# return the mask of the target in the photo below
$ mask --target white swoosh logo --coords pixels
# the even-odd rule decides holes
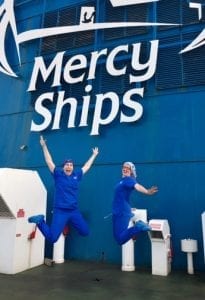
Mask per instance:
[[[0,71],[8,75],[12,76],[17,77],[17,76],[10,66],[7,59],[5,49],[5,41],[6,33],[8,26],[10,26],[13,34],[17,53],[20,65],[21,64],[19,46],[21,43],[36,39],[47,37],[55,35],[59,35],[67,33],[81,32],[91,30],[103,29],[114,28],[131,27],[154,26],[168,26],[173,25],[177,26],[181,24],[166,23],[132,22],[125,22],[103,23],[95,23],[75,25],[71,26],[51,27],[52,28],[35,29],[20,33],[20,34],[17,33],[16,22],[14,12],[14,0],[5,0],[0,7],[0,56]],[[118,0],[118,5],[129,5],[134,4],[138,4],[144,2],[154,2],[159,0],[154,0],[150,1],[146,0],[120,1]],[[112,0],[113,5],[117,6],[117,2]],[[197,47],[205,43],[198,43]],[[189,51],[189,49],[187,50],[185,49],[184,51]]]
[[[193,42],[190,43],[187,47],[183,49],[180,53],[184,53],[192,50],[202,46],[205,45],[205,29],[203,29],[201,33],[195,38]]]
[[[98,23],[82,25],[63,26],[57,27],[40,29],[36,29],[24,32],[18,35],[17,39],[18,43],[20,43],[31,40],[39,38],[48,37],[48,36],[57,35],[68,33],[79,32],[90,30],[105,29],[113,28],[132,27],[153,26],[160,26],[181,25],[179,24],[168,23],[164,23],[132,22],[113,22],[109,23]]]
[[[125,6],[130,5],[142,4],[143,3],[156,2],[160,0],[110,0],[111,3],[113,7]]]
[[[13,6],[13,0],[5,0],[3,4],[0,7],[0,19],[1,17],[0,26],[0,42],[1,40],[0,47],[0,71],[8,75],[14,76],[17,77],[15,73],[12,70],[7,60],[5,50],[5,41],[6,33],[8,26],[10,26],[14,37],[15,42],[18,38],[14,13]],[[18,43],[16,43],[16,48],[18,56],[20,63],[20,58],[19,47]]]

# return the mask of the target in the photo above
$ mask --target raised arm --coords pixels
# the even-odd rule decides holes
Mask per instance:
[[[45,160],[46,163],[50,171],[53,173],[54,169],[55,169],[55,165],[50,154],[46,144],[46,142],[43,137],[44,136],[40,136],[40,142],[43,152]]]
[[[93,153],[86,163],[84,164],[82,168],[83,174],[84,174],[89,170],[93,163],[95,159],[99,152],[97,147],[96,147],[92,149]]]
[[[148,188],[148,189],[141,185],[137,183],[135,184],[135,188],[137,191],[147,195],[152,195],[156,193],[157,191],[158,193],[158,188],[155,186],[150,187],[152,188]]]

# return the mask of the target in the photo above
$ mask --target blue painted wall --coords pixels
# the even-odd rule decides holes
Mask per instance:
[[[155,77],[147,83],[144,99],[141,101],[144,111],[142,118],[137,123],[120,123],[119,119],[101,129],[99,136],[90,136],[90,127],[57,130],[55,131],[47,130],[43,132],[54,161],[58,166],[66,158],[74,158],[76,167],[80,167],[90,156],[92,147],[99,146],[100,152],[94,165],[82,182],[80,194],[80,207],[91,228],[91,236],[84,238],[80,237],[72,229],[66,241],[66,258],[90,260],[101,260],[121,264],[121,249],[115,242],[112,235],[112,222],[111,217],[105,217],[110,214],[114,187],[121,175],[121,166],[124,161],[130,160],[136,164],[139,182],[147,187],[154,185],[159,186],[159,192],[151,198],[134,192],[131,200],[134,207],[147,209],[149,218],[168,219],[170,225],[172,237],[173,257],[172,268],[186,270],[186,257],[180,248],[180,240],[186,238],[197,239],[199,251],[194,255],[194,265],[197,270],[204,270],[203,244],[202,237],[201,214],[205,209],[205,187],[204,183],[205,173],[205,142],[204,138],[205,94],[204,84],[194,86],[164,90],[154,90]],[[22,65],[15,66],[20,76],[16,79],[0,73],[1,98],[0,103],[0,126],[1,130],[0,149],[0,167],[4,167],[34,169],[38,171],[48,191],[48,209],[47,218],[49,222],[52,216],[53,184],[52,178],[45,164],[39,142],[39,133],[30,132],[31,121],[35,114],[32,102],[34,94],[26,92],[32,71],[34,57],[39,55],[40,41],[36,40],[20,46]],[[68,5],[66,1],[43,1],[37,0],[33,6],[32,1],[15,1],[15,10],[20,32],[41,26],[43,13]],[[150,241],[146,235],[141,235],[136,242],[136,266],[151,266],[151,256]],[[88,1],[69,1],[69,5],[82,5]],[[51,246],[47,244],[46,255],[51,255]],[[19,149],[23,145],[27,145],[26,152]],[[200,49],[201,56],[204,56],[204,45]],[[102,8],[104,2],[95,1]],[[90,52],[98,45],[90,46]],[[205,71],[205,63],[200,70]],[[11,48],[9,54],[12,59]]]

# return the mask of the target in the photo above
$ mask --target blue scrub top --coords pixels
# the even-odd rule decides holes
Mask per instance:
[[[82,169],[75,171],[74,170],[70,176],[66,175],[62,168],[55,168],[53,174],[54,179],[55,183],[55,187],[54,206],[55,208],[59,208],[74,209],[78,208],[78,200],[79,186],[79,182],[81,181],[83,174]]]
[[[127,177],[123,177],[117,185],[116,185],[114,193],[114,196],[112,208],[113,215],[131,215],[131,207],[129,203],[129,200],[131,192],[134,190],[134,187],[137,182],[135,178],[133,177],[129,177],[125,176]]]

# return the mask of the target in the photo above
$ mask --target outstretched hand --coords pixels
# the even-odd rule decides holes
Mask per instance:
[[[45,141],[42,135],[40,137],[40,143],[42,147],[46,144],[46,139]]]
[[[98,147],[96,147],[92,149],[94,155],[97,156],[99,153]]]
[[[92,153],[93,152],[91,156],[88,160],[84,165],[82,168],[83,174],[84,174],[89,170],[93,163],[95,159],[99,152],[98,149],[98,147],[96,147],[92,149]]]
[[[150,187],[152,188],[147,189],[148,193],[148,195],[152,195],[158,192],[158,187],[154,186]]]

